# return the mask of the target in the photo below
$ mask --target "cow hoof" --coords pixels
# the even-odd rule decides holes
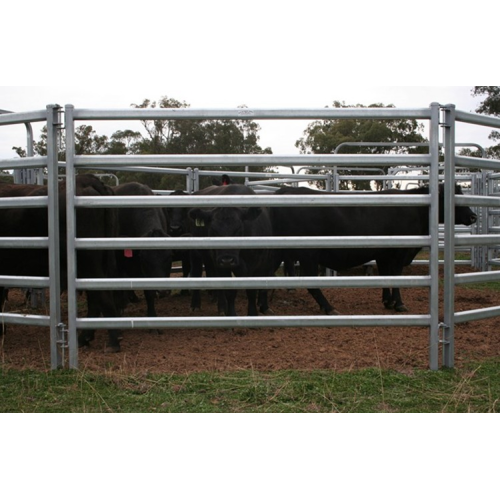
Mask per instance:
[[[94,336],[92,335],[82,335],[78,337],[78,345],[80,348],[83,347],[90,347],[90,344],[93,339],[94,341]]]
[[[260,311],[262,315],[266,315],[273,316],[275,315],[274,310],[273,312],[272,308],[267,308],[266,310],[262,311],[262,310]]]
[[[340,315],[340,312],[335,309],[333,309],[329,311],[326,311],[326,314],[329,315]]]
[[[409,311],[407,307],[403,304],[395,307],[395,311],[400,313],[404,313]]]

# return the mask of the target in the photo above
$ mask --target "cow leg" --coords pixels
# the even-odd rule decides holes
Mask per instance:
[[[87,291],[88,317],[98,317],[102,314],[103,317],[119,317],[114,299],[114,295],[112,291],[105,291],[99,292]],[[120,352],[120,341],[123,337],[121,330],[108,330],[108,344],[105,349],[110,352]],[[94,330],[87,330],[79,335],[79,346],[91,345],[90,343],[95,337]]]
[[[8,291],[8,289],[1,287],[0,288],[0,311],[4,312],[4,305],[7,299]],[[6,333],[7,329],[7,328],[6,324],[2,321],[0,324],[0,337]]]
[[[329,315],[335,315],[340,314],[334,308],[328,301],[320,289],[307,289],[311,296],[312,296],[319,306],[321,311]]]
[[[312,252],[301,252],[298,256],[290,255],[284,256],[293,262],[299,259],[300,267],[300,276],[317,276],[319,264],[318,261],[318,253],[314,251]],[[339,314],[328,301],[320,289],[308,289],[309,294],[311,295],[319,306],[321,311],[328,315],[335,315]]]
[[[258,316],[257,303],[257,290],[251,289],[246,289],[248,305],[247,312],[248,317],[249,316]]]
[[[268,302],[268,294],[267,290],[259,290],[258,293],[258,302],[259,312],[263,314],[269,313],[270,309]]]
[[[392,288],[392,290],[388,288],[383,288],[383,302],[386,309],[393,309],[397,312],[408,312],[408,308],[404,305],[399,288]],[[380,276],[401,276],[403,273],[403,267],[393,261],[397,258],[391,255],[390,261],[381,261],[377,260],[377,264]]]
[[[225,315],[230,316],[236,316],[235,303],[236,296],[237,294],[237,290],[225,290],[223,295],[225,296],[226,306],[226,310]]]
[[[158,293],[154,290],[145,290],[144,293],[147,305],[147,316],[150,317],[156,317],[157,315],[155,307],[156,293]]]
[[[390,288],[384,288],[382,292],[382,300],[384,305],[386,309],[394,309],[395,303],[393,298],[392,293]]]
[[[394,308],[396,312],[408,312],[408,308],[403,303],[399,288],[393,288],[392,291],[392,297],[394,301]]]
[[[213,291],[214,295],[214,298],[217,303],[217,310],[219,315],[221,316],[225,316],[229,315],[228,310],[228,303],[227,294],[230,292],[227,290],[215,290]]]
[[[150,317],[157,317],[157,313],[155,307],[155,302],[157,294],[157,290],[145,290],[144,293],[147,304],[147,316]],[[163,331],[159,329],[156,329],[156,331],[159,335],[163,335]]]
[[[192,250],[190,253],[190,263],[191,277],[196,278],[201,278],[203,271],[203,257],[201,252],[197,250]],[[195,311],[201,309],[201,295],[200,290],[193,290],[191,300],[191,311]]]
[[[312,296],[319,306],[321,311],[328,315],[335,315],[340,314],[334,308],[328,301],[320,289],[308,289],[309,294]],[[308,262],[304,265],[302,261],[300,264],[301,276],[318,276],[318,267],[317,263],[312,263]]]

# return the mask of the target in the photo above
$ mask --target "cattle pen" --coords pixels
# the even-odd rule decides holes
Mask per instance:
[[[500,161],[457,155],[456,127],[458,123],[500,129],[500,119],[460,111],[450,104],[432,103],[428,108],[256,109],[81,109],[51,105],[44,111],[0,114],[0,126],[41,122],[47,125],[47,155],[0,161],[0,171],[43,169],[47,175],[47,197],[0,198],[0,209],[48,207],[48,237],[22,237],[0,236],[0,249],[46,248],[49,256],[49,277],[0,275],[0,288],[50,288],[50,313],[46,316],[0,312],[0,321],[5,324],[41,325],[50,329],[52,368],[78,368],[78,330],[113,329],[251,328],[322,327],[421,327],[429,330],[429,366],[432,371],[442,367],[453,367],[455,357],[454,330],[455,324],[500,316],[500,306],[455,312],[454,287],[459,284],[498,281],[500,272],[493,270],[497,265],[496,248],[500,248],[500,236],[497,222],[500,204],[497,176],[500,169]],[[356,154],[280,155],[265,154],[253,155],[77,155],[75,145],[75,124],[92,121],[167,120],[387,120],[410,119],[425,122],[428,135],[425,154]],[[158,207],[220,207],[331,206],[427,206],[429,210],[429,235],[363,237],[355,236],[219,238],[215,237],[143,238],[81,238],[76,235],[77,209],[151,206]],[[77,276],[77,250],[213,249],[230,248],[406,248],[428,247],[428,273],[423,276],[321,276],[238,278],[82,278]],[[343,315],[203,317],[78,317],[78,292],[93,290],[256,289],[299,288],[347,288],[423,287],[429,290],[428,312],[424,314]],[[220,175],[223,166],[233,178],[243,178],[251,187],[264,186],[257,196],[194,197],[176,196],[133,197],[113,196],[88,197],[75,195],[75,178],[79,171],[108,172],[132,171],[183,175],[186,179],[186,190],[193,193],[197,188],[200,175]],[[328,196],[276,196],[266,191],[271,183],[295,183],[321,176],[332,190],[336,183],[337,169],[375,169],[400,167],[427,171],[425,180],[429,185],[429,195],[412,196],[388,195],[377,197],[361,194],[332,194]],[[67,258],[62,271],[59,243],[58,177],[63,170],[66,180],[66,214]],[[481,216],[472,234],[456,232],[455,207],[470,206]],[[456,274],[456,248],[473,248],[477,272]],[[251,172],[256,167],[299,167],[328,173]],[[443,180],[445,185],[444,204],[445,223],[440,236],[438,187]],[[61,276],[67,276],[67,316],[63,317],[61,305]],[[471,190],[464,196],[455,196],[455,181],[464,182],[463,171]],[[60,136],[65,131],[65,162],[58,161]],[[368,179],[390,178],[374,170],[364,176]],[[444,291],[441,317],[439,292]],[[439,280],[440,265],[444,271],[444,281]]]

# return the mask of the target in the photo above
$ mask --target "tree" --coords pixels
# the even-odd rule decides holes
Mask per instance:
[[[492,115],[500,117],[500,86],[475,86],[472,92],[472,96],[486,96],[486,97],[476,110],[477,113]],[[500,144],[495,145],[487,148],[487,156],[491,158],[500,159]],[[497,130],[493,130],[489,136],[490,139],[496,142],[500,142],[500,132]]]
[[[500,86],[475,86],[472,92],[472,96],[481,96],[485,95],[487,96],[484,101],[480,104],[476,110],[477,113],[492,115],[496,116],[500,116]]]
[[[75,129],[75,151],[77,155],[136,154],[251,154],[273,153],[270,148],[263,149],[259,144],[260,125],[250,120],[141,120],[146,134],[130,130],[118,130],[109,138],[105,135],[100,135],[89,125],[81,125]],[[117,175],[121,183],[135,181],[149,185],[153,189],[173,190],[186,188],[185,175],[160,175],[156,173],[118,172]],[[131,104],[138,109],[155,108],[187,108],[189,104],[168,97],[164,97],[158,101],[145,100],[140,104]],[[47,155],[47,131],[45,127],[41,133],[40,140],[34,143],[35,154],[43,156]],[[65,160],[65,138],[63,133],[61,140],[59,155],[60,162]],[[202,176],[200,188],[212,183],[211,179]],[[23,148],[15,147],[14,149],[20,157],[27,153]],[[221,166],[210,169],[223,171],[228,169]]]
[[[142,122],[148,135],[137,143],[137,149],[142,154],[272,154],[272,150],[268,148],[264,149],[259,145],[260,126],[251,120],[153,120]],[[154,174],[140,174],[140,178],[144,179],[147,175],[148,182],[141,180],[156,189],[185,189],[185,179],[178,176],[158,176]],[[188,108],[189,104],[164,96],[159,102],[146,99],[140,105],[132,104],[137,108]],[[203,176],[200,181],[200,188],[211,184],[211,179]],[[227,168],[221,166],[209,168],[222,171],[235,170],[235,167]]]
[[[414,120],[399,119],[393,120],[372,120],[343,119],[339,120],[320,120],[311,123],[304,132],[304,136],[296,142],[296,146],[303,154],[333,154],[339,145],[348,142],[408,142],[423,143],[426,139],[420,134],[423,130],[423,125]],[[377,154],[383,154],[391,151],[400,153],[408,152],[409,148],[402,146],[397,147],[389,146],[344,146],[340,152],[344,154],[364,153]],[[342,189],[370,189],[370,181],[354,181],[352,182],[343,182]],[[333,108],[362,108],[366,106],[358,104],[354,106],[347,105],[343,102],[334,101]],[[415,154],[428,152],[428,148],[422,147],[416,147],[411,150]],[[351,169],[345,168],[338,172],[347,174],[354,173]],[[379,103],[370,105],[369,107],[394,107],[393,105],[385,106]],[[324,187],[321,182],[317,182],[317,186]],[[381,184],[377,183],[378,189]]]

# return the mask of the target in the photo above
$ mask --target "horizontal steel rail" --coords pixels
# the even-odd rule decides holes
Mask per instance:
[[[39,110],[41,111],[21,112],[0,114],[0,126],[5,125],[22,124],[32,122],[43,122],[47,120],[47,110]]]
[[[456,110],[455,113],[455,117],[457,121],[471,124],[489,126],[496,128],[500,128],[500,118],[490,116],[482,115]]]
[[[407,315],[403,316],[393,315],[367,315],[365,316],[287,316],[273,317],[259,316],[251,317],[245,316],[231,317],[209,316],[192,318],[180,317],[158,318],[128,318],[124,317],[110,318],[76,318],[76,327],[80,329],[95,329],[99,328],[112,329],[124,329],[191,328],[233,328],[246,327],[250,328],[269,327],[298,327],[302,328],[315,327],[397,326],[401,327],[408,326],[427,327],[431,324],[431,315]]]
[[[17,314],[11,313],[0,313],[0,323],[20,325],[31,326],[37,326],[50,327],[50,316],[42,315]]]
[[[493,170],[500,170],[500,160],[487,159],[483,158],[468,157],[456,155],[455,158],[455,165],[458,167],[473,168]]]
[[[488,245],[500,245],[500,235],[480,234],[475,235],[455,235],[455,241],[456,245],[461,246]]]
[[[48,248],[49,244],[49,237],[0,237],[0,248],[21,248],[25,249],[30,248]]]
[[[50,283],[50,278],[46,277],[19,276],[0,275],[0,286],[4,287],[27,288],[45,288],[49,287]]]
[[[158,289],[173,290],[182,288],[187,290],[210,289],[260,289],[265,288],[269,289],[292,288],[346,288],[350,287],[361,288],[404,287],[430,287],[431,283],[429,276],[406,277],[305,277],[297,278],[286,277],[234,278],[210,278],[206,277],[200,278],[142,278],[96,279],[76,279],[77,289],[86,290],[137,290],[154,290]]]
[[[328,120],[347,118],[356,119],[386,119],[390,120],[401,119],[431,119],[431,108],[416,108],[412,109],[398,108],[306,108],[284,109],[263,109],[241,108],[216,109],[176,108],[167,108],[145,109],[132,108],[130,109],[74,109],[73,116],[75,120],[228,120],[233,119],[240,120],[244,119],[257,120],[299,119],[297,120],[311,119],[315,120],[319,119]]]
[[[0,169],[4,170],[17,169],[31,169],[42,168],[47,166],[47,158],[42,156],[38,157],[33,157],[12,159],[4,160],[0,160]]]
[[[0,197],[0,209],[9,208],[31,208],[48,207],[48,196],[39,196],[27,197],[21,196],[19,197]]]
[[[454,319],[455,323],[462,323],[479,320],[492,318],[495,317],[500,316],[500,306],[496,306],[498,307],[493,307],[473,310],[457,312],[454,315]]]
[[[285,206],[313,206],[317,207],[344,206],[425,206],[430,204],[430,195],[410,195],[412,196],[369,194],[362,193],[351,195],[346,194],[318,195],[255,195],[237,196],[233,195],[217,196],[127,196],[75,196],[75,206],[91,208],[132,207],[150,206],[157,207],[246,207],[258,206],[262,207]]]
[[[75,156],[74,163],[76,168],[96,168],[100,166],[170,166],[187,167],[212,166],[224,166],[243,167],[253,165],[265,167],[274,166],[313,166],[318,165],[322,166],[329,165],[336,166],[371,165],[393,166],[406,165],[430,165],[431,155],[426,154],[418,155],[368,155],[363,154],[355,155],[301,155],[243,154],[241,155],[129,155],[125,156],[117,155],[85,155]]]
[[[455,284],[460,284],[458,285],[467,284],[493,282],[500,281],[500,271],[491,271],[487,272],[465,273],[455,275]]]
[[[500,198],[495,197],[491,196],[477,196],[466,195],[462,196],[455,196],[455,204],[459,206],[463,206],[496,207],[500,207]]]
[[[236,238],[224,237],[220,238],[208,237],[150,238],[146,237],[138,238],[75,238],[75,248],[80,250],[85,249],[90,250],[133,249],[233,249],[266,248],[270,249],[283,248],[307,248],[311,249],[320,248],[383,248],[406,247],[413,248],[430,246],[431,242],[430,236],[358,236],[354,237],[244,237]]]

